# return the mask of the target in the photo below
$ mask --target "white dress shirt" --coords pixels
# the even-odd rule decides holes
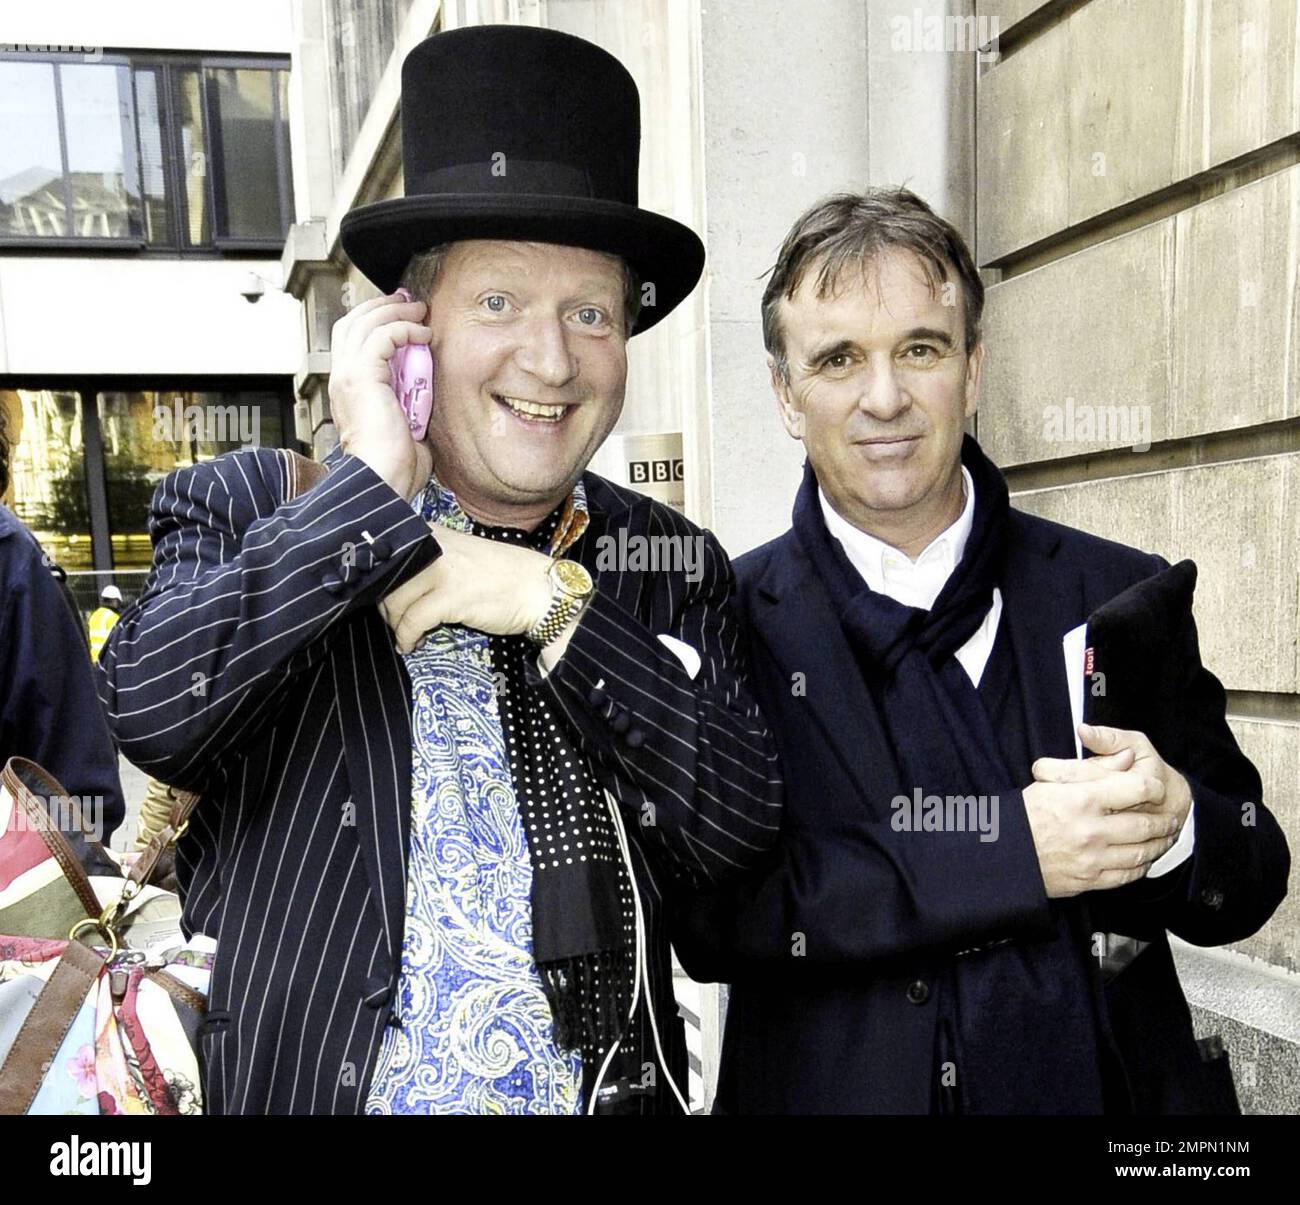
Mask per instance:
[[[819,500],[829,533],[839,541],[850,561],[872,590],[909,606],[930,610],[963,554],[973,525],[975,499],[973,481],[964,464],[961,468],[965,500],[962,513],[954,523],[932,541],[914,561],[898,549],[855,527],[837,513],[819,486]],[[1000,589],[994,588],[991,606],[980,626],[955,654],[974,685],[978,686],[993,646],[1003,606]]]
[[[827,529],[841,544],[849,560],[871,589],[908,606],[930,610],[962,556],[973,525],[975,502],[974,483],[966,466],[961,467],[965,504],[960,516],[922,551],[914,561],[903,552],[852,525],[835,510],[819,486],[819,501]],[[1002,592],[994,586],[991,605],[980,626],[955,654],[974,686],[978,687],[994,644],[1003,608]],[[1194,846],[1193,806],[1173,847],[1151,864],[1146,877],[1157,877],[1175,868],[1191,854]]]

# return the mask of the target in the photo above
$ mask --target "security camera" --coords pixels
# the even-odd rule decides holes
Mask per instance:
[[[243,284],[241,288],[241,294],[245,300],[252,304],[256,304],[264,294],[264,285],[260,276],[255,272],[250,270],[245,275]]]

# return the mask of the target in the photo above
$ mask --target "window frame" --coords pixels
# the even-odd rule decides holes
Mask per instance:
[[[135,374],[36,373],[30,374],[0,374],[0,389],[48,389],[80,393],[82,400],[82,440],[86,491],[91,527],[92,562],[95,572],[114,572],[107,486],[107,470],[96,396],[104,391],[129,392],[143,391],[166,392],[225,392],[260,391],[277,395],[282,438],[280,445],[310,456],[310,448],[297,438],[295,422],[295,396],[292,378],[274,375],[209,375],[150,373]]]
[[[112,238],[70,235],[54,238],[0,235],[0,253],[88,253],[168,259],[218,259],[278,255],[283,249],[294,214],[291,133],[280,103],[280,74],[292,71],[291,59],[283,55],[181,53],[150,50],[105,50],[95,65],[127,66],[130,80],[130,128],[123,130],[124,159],[132,160],[142,206],[145,202],[137,75],[140,70],[155,71],[160,93],[159,117],[164,179],[168,202],[168,240],[151,246],[144,235]],[[218,234],[218,227],[224,219],[225,163],[219,150],[220,132],[214,134],[211,69],[261,69],[270,73],[279,221],[285,235],[265,240]],[[182,210],[186,207],[187,191],[178,157],[180,144],[174,89],[181,71],[197,71],[200,85],[198,91],[208,151],[204,180],[205,202],[213,219],[209,244],[189,245]],[[55,94],[65,212],[72,214],[71,183],[67,166],[67,132],[60,67],[80,63],[84,56],[52,52],[8,51],[0,55],[0,61],[46,63],[54,65]]]

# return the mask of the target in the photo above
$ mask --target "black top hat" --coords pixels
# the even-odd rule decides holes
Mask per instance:
[[[411,255],[439,243],[462,239],[512,239],[576,246],[619,255],[653,288],[653,302],[643,306],[633,334],[651,328],[691,292],[703,271],[704,249],[697,235],[681,223],[638,207],[639,95],[631,75],[612,55],[585,40],[550,29],[491,24],[435,34],[412,49],[403,62],[401,107],[405,196],[355,208],[341,220],[341,244],[355,265],[384,293],[394,292]]]

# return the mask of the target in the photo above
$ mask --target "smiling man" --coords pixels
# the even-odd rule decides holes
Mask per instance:
[[[1240,940],[1261,927],[1286,892],[1287,842],[1260,800],[1260,780],[1225,724],[1223,688],[1201,665],[1189,603],[1194,570],[1010,509],[1006,482],[963,427],[976,412],[985,351],[980,332],[984,288],[960,234],[909,191],[882,189],[830,197],[800,217],[785,240],[763,298],[763,327],[773,388],[786,429],[808,452],[790,531],[736,563],[754,690],[776,736],[787,785],[781,846],[766,874],[721,891],[684,918],[678,953],[694,978],[732,981],[716,1107],[724,1112],[1043,1113],[1209,1113],[1236,1108],[1223,1059],[1202,1059],[1170,955],[1166,928],[1199,945]],[[1086,642],[1110,672],[1110,691],[1083,703]],[[1088,760],[1076,757],[1076,718],[1087,706],[1125,724],[1077,727]],[[1087,623],[1075,655],[1066,636]]]
[[[320,464],[258,448],[172,474],[153,499],[154,568],[140,601],[124,613],[101,660],[101,693],[125,753],[153,774],[203,794],[177,854],[186,932],[205,931],[218,942],[211,999],[201,1046],[211,1112],[521,1113],[674,1112],[686,1108],[686,1047],[674,996],[664,908],[679,893],[738,875],[774,843],[781,809],[774,748],[741,679],[729,562],[715,539],[670,510],[585,470],[623,408],[629,338],[663,318],[697,283],[704,250],[689,229],[636,206],[639,117],[636,85],[614,58],[580,39],[536,28],[488,26],[434,35],[405,59],[401,100],[406,196],[354,210],[342,220],[343,248],[381,291],[335,323],[329,394],[340,445]],[[390,385],[394,352],[427,344],[434,363],[432,418],[417,439]],[[699,574],[608,563],[601,541],[699,541]]]
[[[620,416],[626,377],[626,340],[639,314],[639,284],[622,258],[593,250],[536,243],[471,240],[424,252],[413,259],[403,279],[416,297],[428,302],[440,403],[430,417],[431,438],[447,465],[444,483],[487,520],[541,520],[556,496],[567,492]],[[563,323],[538,322],[537,311],[543,307],[562,316]],[[530,336],[520,347],[519,328],[528,327]]]

